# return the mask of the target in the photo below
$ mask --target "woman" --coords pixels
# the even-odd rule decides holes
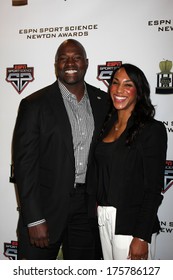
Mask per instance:
[[[129,64],[122,64],[121,67],[115,70],[110,86],[110,96],[113,104],[113,108],[108,120],[105,124],[101,138],[96,147],[95,154],[97,173],[97,181],[98,217],[101,241],[104,259],[130,259],[134,260],[154,258],[155,244],[156,236],[160,228],[157,213],[162,200],[161,192],[163,185],[165,163],[166,159],[167,139],[166,129],[162,123],[154,119],[155,111],[150,99],[150,88],[147,80],[143,72],[136,66]],[[93,177],[95,173],[93,170]]]

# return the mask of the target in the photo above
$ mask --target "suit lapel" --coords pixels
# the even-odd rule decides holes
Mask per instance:
[[[94,123],[95,127],[91,144],[90,150],[88,163],[90,163],[93,149],[94,149],[94,145],[96,142],[102,127],[106,114],[108,110],[108,105],[107,98],[103,98],[103,97],[104,96],[100,95],[100,91],[94,90],[96,89],[87,84],[87,90],[89,97],[93,115],[94,119]],[[107,101],[107,107],[106,104],[105,104]]]
[[[91,106],[94,119],[94,125],[95,125],[93,137],[94,140],[96,136],[97,136],[99,127],[99,124],[100,116],[103,114],[100,112],[100,108],[102,108],[98,105],[101,105],[102,101],[100,96],[96,94],[98,93],[96,92],[89,87],[87,87],[90,103]]]
[[[73,143],[71,127],[66,110],[61,93],[59,89],[58,84],[56,81],[52,86],[49,93],[48,102],[49,102],[55,116],[56,121],[59,129],[61,130],[62,136],[63,139],[70,156],[71,159],[74,163],[74,158]]]

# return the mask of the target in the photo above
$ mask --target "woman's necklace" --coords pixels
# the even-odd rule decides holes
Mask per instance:
[[[114,124],[114,130],[116,131],[120,130],[119,129],[117,122]]]
[[[120,123],[116,122],[115,121],[114,127],[114,131],[118,133],[118,135],[122,133],[125,129],[127,124],[127,122],[118,122]]]
[[[119,127],[117,124],[118,123],[114,124],[114,129],[115,131],[122,130],[126,125],[126,123],[125,123],[121,125],[119,123]]]

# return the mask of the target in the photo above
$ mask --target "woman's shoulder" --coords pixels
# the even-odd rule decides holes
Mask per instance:
[[[163,122],[159,120],[155,119],[152,119],[150,122],[146,123],[146,125],[144,127],[145,130],[148,130],[149,129],[153,131],[153,130],[155,131],[159,131],[157,132],[161,131],[165,131],[166,133],[166,128]]]
[[[141,142],[150,141],[155,141],[155,143],[162,141],[166,142],[167,140],[167,133],[166,128],[163,122],[160,121],[155,119],[150,120],[152,121],[146,123],[140,134],[140,139],[144,140]]]

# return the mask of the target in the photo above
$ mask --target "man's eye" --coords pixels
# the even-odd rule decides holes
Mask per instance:
[[[61,61],[65,61],[67,58],[63,56],[61,58],[60,56],[58,60]]]
[[[75,61],[80,60],[81,60],[81,56],[75,56],[74,59]]]

